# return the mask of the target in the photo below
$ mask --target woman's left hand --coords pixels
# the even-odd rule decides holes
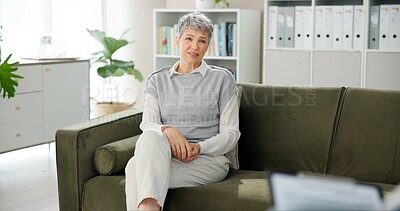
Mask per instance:
[[[196,159],[198,156],[200,152],[201,146],[200,148],[200,144],[196,143],[189,143],[191,147],[191,151],[190,155],[192,155],[185,158],[187,159],[181,160],[185,163],[188,163]]]

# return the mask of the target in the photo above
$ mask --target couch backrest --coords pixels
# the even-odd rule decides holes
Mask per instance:
[[[343,104],[338,121],[338,125],[330,156],[326,173],[335,175],[346,176],[365,181],[378,182],[396,184],[400,182],[400,145],[399,141],[400,137],[400,91],[377,90],[354,88],[348,88],[345,92]]]
[[[330,147],[335,128],[335,121],[344,88],[281,87],[253,84],[239,83],[243,88],[240,109],[240,125],[241,137],[239,141],[239,160],[241,169],[261,170],[270,169],[277,170],[294,171],[299,170],[323,173],[325,170]]]

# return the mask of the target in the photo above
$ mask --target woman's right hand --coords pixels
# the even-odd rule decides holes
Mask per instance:
[[[164,126],[163,128],[162,126],[162,131],[167,137],[170,144],[172,155],[175,158],[187,163],[188,159],[186,158],[191,158],[192,147],[190,145],[186,138],[175,128],[171,126]]]

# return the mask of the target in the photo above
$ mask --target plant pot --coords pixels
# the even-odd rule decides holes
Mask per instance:
[[[215,8],[215,0],[196,0],[195,4],[197,9],[210,9]]]
[[[94,112],[96,117],[99,117],[115,113],[121,111],[129,109],[131,109],[134,104],[135,103],[128,104],[130,103],[116,102],[98,102],[94,104]]]

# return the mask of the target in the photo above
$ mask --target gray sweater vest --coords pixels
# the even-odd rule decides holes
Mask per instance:
[[[213,66],[208,66],[208,70],[204,76],[199,72],[184,74],[176,74],[170,75],[170,67],[165,67],[151,74],[146,83],[145,92],[158,98],[161,119],[161,123],[165,125],[170,125],[176,128],[183,134],[186,139],[194,141],[199,141],[204,140],[216,135],[219,131],[219,123],[220,115],[233,95],[235,95],[236,89],[235,81],[232,74],[228,70]]]

